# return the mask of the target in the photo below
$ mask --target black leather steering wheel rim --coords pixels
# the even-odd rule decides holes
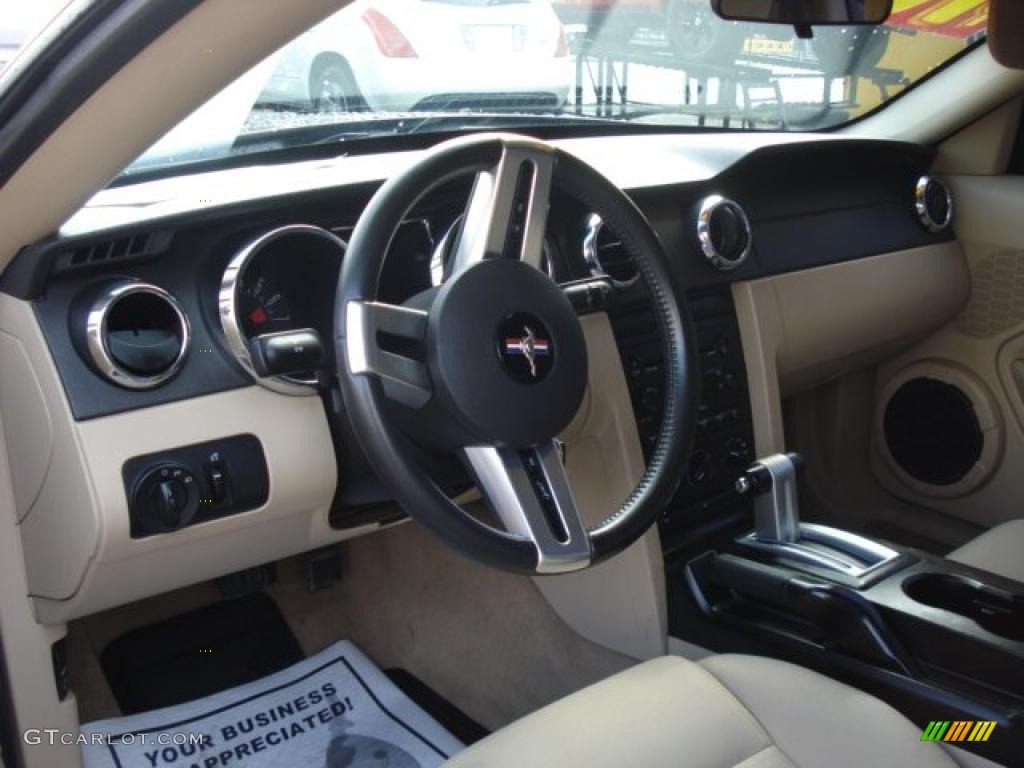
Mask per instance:
[[[522,536],[493,528],[458,508],[417,464],[406,436],[388,415],[388,395],[381,377],[361,369],[361,351],[349,342],[370,332],[355,326],[359,315],[352,310],[376,299],[378,281],[391,239],[403,218],[427,192],[459,176],[495,167],[510,147],[525,142],[553,154],[552,184],[599,214],[632,256],[649,289],[663,348],[665,383],[665,405],[658,439],[641,482],[618,511],[589,531],[590,557],[586,565],[593,565],[625,549],[647,531],[671,499],[681,479],[694,428],[696,400],[691,323],[683,296],[662,246],[642,213],[624,193],[583,161],[562,150],[525,137],[490,133],[441,143],[413,165],[381,186],[361,215],[350,240],[340,274],[336,300],[336,356],[339,381],[347,414],[362,448],[379,477],[393,493],[396,500],[414,518],[451,547],[474,560],[509,571],[536,574],[541,564],[537,544]]]

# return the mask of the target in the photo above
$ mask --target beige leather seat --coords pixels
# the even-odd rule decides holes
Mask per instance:
[[[961,765],[941,744],[920,741],[922,731],[882,701],[803,668],[770,659],[724,654],[696,663],[672,656],[647,662],[565,698],[506,727],[454,757],[445,768],[753,768],[954,768]]]
[[[1024,519],[1017,519],[998,525],[947,555],[948,559],[1014,580],[1024,582]]]

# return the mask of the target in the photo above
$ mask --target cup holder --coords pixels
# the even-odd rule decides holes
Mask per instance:
[[[1024,642],[1024,597],[990,587],[980,582],[960,576],[948,574],[929,573],[909,578],[903,585],[904,592],[916,602],[949,611],[973,620],[984,629],[992,633],[1011,640]]]

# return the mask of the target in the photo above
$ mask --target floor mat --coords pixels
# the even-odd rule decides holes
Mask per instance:
[[[244,597],[217,603],[125,634],[108,644],[101,655],[101,665],[122,713],[133,714],[189,701],[262,678],[300,661],[304,654],[273,600],[263,592]]]
[[[370,768],[435,768],[463,747],[461,743],[404,694],[353,645],[343,640],[314,656],[257,681],[173,707],[83,725],[81,730],[88,744],[83,746],[84,768],[272,768]]]
[[[486,737],[490,732],[449,701],[405,669],[400,668],[384,669],[385,675],[405,694],[434,718],[463,744],[470,745]]]

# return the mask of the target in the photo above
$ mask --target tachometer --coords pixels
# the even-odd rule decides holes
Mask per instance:
[[[345,247],[344,242],[328,230],[312,225],[294,224],[280,227],[258,236],[232,258],[222,276],[218,301],[221,324],[227,344],[239,363],[257,383],[278,392],[295,395],[315,394],[318,382],[317,369],[331,365],[333,351],[323,343],[333,334],[333,303],[338,274]]]

